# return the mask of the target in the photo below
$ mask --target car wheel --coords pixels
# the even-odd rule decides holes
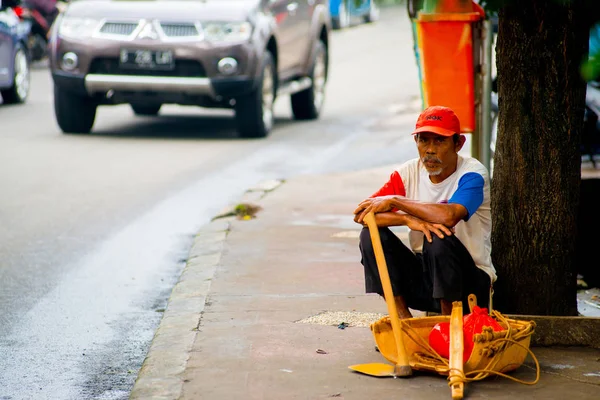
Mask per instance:
[[[272,129],[274,122],[274,116],[273,109],[275,98],[277,80],[274,61],[270,52],[266,51],[263,57],[261,72],[257,87],[253,91],[246,95],[236,98],[235,109],[235,117],[238,131],[241,137],[252,138],[266,137]]]
[[[407,0],[407,12],[409,16],[411,19],[415,19],[417,15],[417,11],[419,10],[422,5],[422,0]]]
[[[327,48],[320,39],[317,43],[314,59],[311,69],[310,76],[312,83],[310,87],[300,92],[296,93],[291,96],[291,104],[294,117],[299,120],[308,120],[318,118],[324,102],[325,92],[325,87],[327,79],[327,72],[328,66],[327,59]]]
[[[87,133],[91,131],[96,116],[97,104],[91,98],[73,93],[60,88],[54,85],[54,106],[56,119],[59,126],[64,133],[74,134]]]
[[[338,10],[338,16],[332,19],[332,25],[333,29],[342,29],[347,28],[350,24],[350,15],[349,11],[346,6],[345,0],[341,0]]]
[[[131,107],[133,111],[136,115],[145,116],[154,116],[158,115],[162,105],[161,104],[153,105],[149,105],[131,104]]]
[[[369,10],[367,14],[363,17],[363,19],[365,23],[369,23],[377,21],[379,18],[379,9],[374,0],[371,0]]]
[[[28,97],[30,84],[30,62],[27,54],[23,48],[19,47],[15,53],[14,62],[14,72],[13,85],[8,89],[1,91],[4,104],[15,104],[24,103]]]

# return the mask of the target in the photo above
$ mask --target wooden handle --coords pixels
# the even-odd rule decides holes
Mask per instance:
[[[464,338],[463,337],[463,311],[462,302],[457,301],[453,303],[452,312],[450,318],[450,356],[449,360],[450,372],[450,385],[453,400],[458,400],[463,399],[464,391],[464,383],[462,379],[464,375],[463,364]]]
[[[474,309],[474,308],[477,304],[477,298],[475,294],[470,294],[468,297],[468,301],[470,313],[472,313]]]
[[[394,298],[393,291],[385,258],[383,251],[378,228],[375,219],[374,214],[371,212],[365,216],[364,220],[368,227],[372,243],[386,303],[391,322],[397,349],[398,359],[395,370],[395,375],[400,376],[408,376],[412,375],[412,368],[410,367],[403,340],[399,318]]]

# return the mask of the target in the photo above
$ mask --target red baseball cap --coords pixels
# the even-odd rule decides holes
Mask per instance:
[[[444,136],[451,136],[455,134],[460,134],[460,123],[458,118],[452,109],[442,106],[432,106],[427,108],[420,114],[416,124],[415,130],[411,134],[415,134],[423,132],[430,132]]]

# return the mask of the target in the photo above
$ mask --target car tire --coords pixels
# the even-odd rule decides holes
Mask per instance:
[[[364,15],[363,19],[365,23],[371,23],[377,21],[379,18],[379,9],[377,5],[375,4],[375,0],[370,0],[370,5],[368,13]]]
[[[162,106],[161,104],[153,105],[149,105],[131,104],[131,107],[134,113],[134,114],[142,116],[157,116]]]
[[[266,137],[270,132],[274,123],[273,107],[275,99],[277,77],[273,57],[270,52],[265,51],[262,59],[261,68],[261,74],[257,82],[257,86],[249,93],[235,99],[235,118],[239,135],[245,138],[259,138]]]
[[[350,24],[350,14],[348,8],[346,7],[345,0],[341,0],[338,10],[338,16],[333,18],[332,19],[332,28],[336,30],[347,28]]]
[[[97,105],[91,98],[85,96],[81,96],[69,91],[62,89],[55,85],[54,88],[54,105],[56,120],[63,133],[70,134],[79,134],[90,133],[95,120]]]
[[[14,70],[13,85],[9,88],[0,92],[4,103],[7,104],[17,104],[24,103],[27,99],[29,93],[30,81],[30,60],[26,50],[22,47],[20,45],[15,53],[14,62]]]
[[[409,16],[410,19],[415,19],[417,15],[417,12],[421,9],[423,1],[424,0],[407,0],[406,5],[407,3],[407,12]]]
[[[328,72],[328,65],[327,48],[321,39],[317,43],[309,77],[313,80],[310,87],[291,96],[291,101],[292,111],[295,119],[300,120],[307,120],[318,119],[324,102],[325,88]]]

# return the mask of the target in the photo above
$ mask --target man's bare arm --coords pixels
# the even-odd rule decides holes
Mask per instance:
[[[424,234],[428,242],[432,242],[432,235],[436,235],[441,238],[452,235],[453,233],[449,228],[441,224],[431,223],[402,212],[384,212],[380,213],[376,213],[375,216],[376,223],[378,227],[405,226],[414,231],[419,231]],[[357,223],[358,214],[354,216]],[[364,225],[364,222],[359,222],[360,223]]]
[[[384,212],[375,214],[375,218],[377,226],[380,227],[405,226],[408,224],[408,220],[409,216],[405,213],[401,212]],[[355,221],[357,222],[358,215],[355,215]]]
[[[441,224],[449,227],[453,227],[461,220],[467,216],[468,212],[464,206],[457,204],[442,204],[421,202],[407,199],[402,196],[387,196],[383,197],[368,198],[361,202],[354,212],[356,216],[355,219],[360,224],[368,212],[383,213],[396,209],[427,222],[435,224]]]
[[[453,227],[468,215],[468,211],[463,205],[457,204],[447,204],[429,203],[421,202],[400,197],[394,197],[391,201],[393,207],[405,212],[406,213],[428,222],[433,223],[441,224],[449,227]]]

